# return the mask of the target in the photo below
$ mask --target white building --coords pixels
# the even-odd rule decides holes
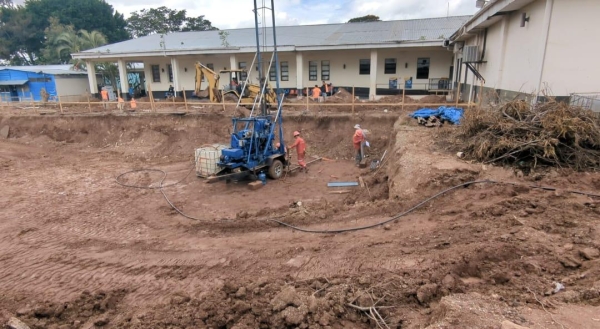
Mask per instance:
[[[339,87],[357,87],[357,93],[372,97],[376,94],[391,94],[399,91],[389,89],[390,79],[398,79],[400,88],[404,87],[404,79],[412,78],[412,91],[426,93],[430,90],[448,89],[449,83],[438,82],[440,78],[452,79],[453,53],[442,46],[444,41],[468,20],[469,16],[450,17],[412,20],[301,26],[277,26],[276,33],[280,65],[279,70],[282,89],[299,89],[321,85],[322,79]],[[253,28],[219,31],[181,32],[162,35],[153,35],[109,45],[75,54],[72,57],[88,60],[87,68],[93,68],[92,62],[118,62],[121,81],[125,81],[127,62],[143,63],[146,85],[160,98],[172,83],[176,91],[184,90],[191,93],[195,86],[195,62],[201,62],[217,71],[230,68],[251,68],[256,50],[256,32]],[[271,29],[267,29],[265,39],[270,45],[262,48],[264,61],[268,63],[271,57],[272,47]],[[88,77],[92,92],[97,93],[96,73],[90,70]],[[128,83],[122,83],[121,88],[122,94],[128,94]],[[227,82],[229,76],[221,76],[222,85]]]
[[[573,93],[600,92],[600,66],[596,62],[600,48],[600,43],[596,41],[600,27],[600,0],[491,0],[451,36],[449,49],[454,49],[456,68],[463,68],[455,72],[455,86],[460,80],[463,99],[475,99],[480,83],[471,70],[467,68],[467,61],[485,80],[484,97],[490,90],[504,99],[517,97],[532,93],[541,97],[547,91],[559,100],[568,98]]]

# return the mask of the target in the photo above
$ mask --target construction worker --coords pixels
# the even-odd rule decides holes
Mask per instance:
[[[136,101],[132,96],[130,103],[131,109],[136,109],[137,105]]]
[[[315,86],[312,91],[312,96],[313,100],[318,101],[319,101],[321,93],[321,90],[318,85],[315,85]]]
[[[365,138],[364,133],[359,124],[354,125],[355,132],[353,136],[353,144],[355,151],[355,159],[356,165],[358,168],[363,157],[363,147],[365,140]]]
[[[108,105],[109,97],[108,91],[104,88],[102,88],[101,92],[101,96],[103,104],[103,108],[106,109],[108,109]]]
[[[297,149],[298,163],[301,166],[300,171],[304,171],[308,174],[308,169],[305,162],[305,158],[306,144],[302,137],[300,137],[300,132],[298,131],[294,131],[293,134],[295,141],[289,148],[290,151],[295,148]]]
[[[118,109],[121,111],[123,111],[124,107],[124,100],[121,96],[120,94],[118,97]]]
[[[327,84],[324,80],[322,81],[323,85],[321,86],[321,90],[325,99],[326,99],[326,96],[330,96],[331,94],[330,84]]]

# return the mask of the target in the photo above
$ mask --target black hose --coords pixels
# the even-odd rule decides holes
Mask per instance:
[[[331,234],[358,231],[372,228],[386,224],[406,215],[421,207],[426,203],[460,187],[467,187],[474,184],[483,184],[487,183],[494,184],[500,184],[516,186],[525,186],[534,189],[539,189],[547,191],[556,191],[557,188],[545,186],[527,185],[511,182],[503,182],[491,180],[477,180],[463,183],[446,189],[420,202],[414,206],[383,221],[373,224],[351,228],[347,228],[330,230],[315,230],[298,227],[288,223],[277,220],[286,216],[279,216],[262,220],[273,222],[297,231],[308,233]],[[143,189],[159,189],[165,199],[174,210],[184,217],[194,220],[207,220],[190,216],[184,213],[171,202],[162,188],[177,185],[187,178],[194,168],[192,168],[186,176],[178,182],[163,186],[162,184],[166,178],[167,174],[165,171],[158,169],[142,169],[134,170],[123,173],[116,177],[116,181],[120,186]],[[143,172],[141,171],[161,172],[163,176],[157,187],[147,187],[120,183],[119,178],[127,174],[135,172]],[[565,190],[565,192],[593,197],[600,197],[600,194],[596,194],[587,192],[572,190]]]

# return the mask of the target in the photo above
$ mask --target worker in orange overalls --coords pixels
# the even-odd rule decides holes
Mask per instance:
[[[315,85],[315,86],[312,91],[312,96],[313,100],[318,101],[319,101],[320,96],[321,94],[321,90],[318,85]]]
[[[364,133],[359,124],[354,125],[355,132],[353,136],[353,144],[355,151],[355,158],[356,166],[358,167],[363,157],[363,147],[365,140],[365,138]]]
[[[300,171],[304,170],[307,174],[308,173],[308,169],[305,162],[305,158],[306,144],[302,137],[300,137],[300,132],[298,131],[294,131],[293,134],[295,141],[289,148],[290,152],[293,148],[297,148],[298,164],[301,166]]]
[[[103,88],[101,91],[101,96],[103,104],[104,109],[108,109],[108,104],[109,98],[108,91]]]
[[[136,109],[137,105],[136,101],[132,96],[130,103],[131,109]]]

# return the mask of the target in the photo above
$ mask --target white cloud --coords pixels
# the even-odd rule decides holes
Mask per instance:
[[[369,0],[275,0],[276,20],[276,25],[297,25],[333,23],[343,23],[352,18],[371,14],[379,16],[383,20],[414,19],[420,18],[443,17],[447,15],[449,6],[449,14],[453,16],[473,14],[476,10],[474,0]],[[143,2],[127,0],[105,0],[117,10],[128,17],[131,12],[147,8],[163,6],[178,10],[186,9],[189,16],[203,15],[215,26],[221,29],[254,27],[253,0],[147,0]],[[271,20],[270,12],[267,13],[268,26]],[[257,4],[261,8],[263,0],[257,0]],[[13,0],[14,3],[23,3],[25,0]],[[270,8],[270,0],[265,0],[266,5]]]
[[[276,25],[297,25],[333,23],[343,23],[352,18],[370,14],[377,15],[383,20],[411,19],[437,17],[443,17],[447,15],[449,6],[449,14],[453,16],[473,14],[476,10],[474,0],[389,0],[385,1],[373,0],[366,2],[362,0],[275,0],[276,20]],[[221,29],[235,28],[254,27],[253,1],[247,0],[210,1],[204,0],[197,1],[191,0],[154,0],[146,1],[142,4],[125,0],[106,0],[116,9],[127,17],[130,12],[152,7],[165,6],[176,10],[186,9],[189,16],[203,15],[215,26]],[[270,12],[267,11],[267,21],[269,26],[271,19]],[[262,7],[262,0],[257,0],[258,6]],[[270,0],[265,2],[270,8]],[[263,19],[259,17],[259,22]]]

